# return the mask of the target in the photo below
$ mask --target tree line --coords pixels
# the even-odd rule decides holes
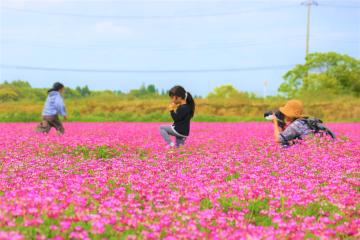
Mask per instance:
[[[356,97],[360,97],[360,60],[346,55],[333,52],[315,53],[308,55],[304,64],[299,64],[284,74],[284,80],[278,90],[278,96],[290,98],[309,96],[326,96],[349,95]],[[131,90],[127,93],[118,90],[112,91],[109,90],[99,91],[90,90],[88,86],[72,88],[66,87],[65,98],[73,99],[94,96],[117,96],[127,98],[145,98],[157,96],[167,96],[167,92],[156,88],[153,84],[147,85],[143,84],[140,88]],[[10,82],[6,81],[0,84],[0,101],[3,102],[24,100],[41,101],[45,99],[47,95],[47,89],[43,88],[34,88],[27,82],[23,80],[16,80]],[[220,98],[224,99],[231,98],[251,99],[258,98],[255,94],[247,92],[240,91],[231,85],[224,85],[215,88],[212,92],[207,95],[206,98]],[[194,97],[201,98],[199,95]]]

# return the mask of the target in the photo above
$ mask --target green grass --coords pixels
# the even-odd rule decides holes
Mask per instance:
[[[69,114],[69,122],[171,122],[172,120],[169,114],[159,113],[151,113],[139,115],[134,113],[125,112],[117,113],[94,113],[87,115]],[[219,116],[213,115],[195,114],[193,121],[198,122],[243,122],[264,121],[262,115],[256,116]],[[0,122],[41,122],[41,113],[11,112],[13,113],[0,113]],[[340,119],[333,122],[360,122],[360,118],[351,118],[349,119]]]
[[[87,115],[69,114],[69,122],[117,122],[119,121],[124,122],[171,122],[172,120],[169,114],[157,113],[153,113],[145,114],[141,115],[132,113],[123,112],[121,113],[99,113]],[[228,122],[259,121],[263,120],[262,116],[257,117],[235,116],[224,116],[202,115],[195,115],[193,121],[200,122]],[[0,113],[0,122],[39,122],[41,119],[41,113],[20,113]]]
[[[228,182],[233,180],[234,179],[238,179],[240,176],[241,175],[237,172],[234,173],[230,175],[226,176],[225,181]]]
[[[41,119],[39,113],[24,113],[18,112],[20,113],[1,113],[0,116],[0,122],[29,122],[40,121]]]
[[[110,147],[106,145],[101,145],[95,146],[91,148],[87,146],[79,145],[74,148],[65,150],[66,153],[75,156],[81,156],[85,159],[110,159],[119,156],[124,153],[118,148],[116,148]]]
[[[241,207],[239,206],[235,206],[234,203],[235,202],[239,200],[238,197],[234,196],[235,197],[222,197],[218,198],[218,201],[221,206],[223,211],[227,213],[231,208],[238,210],[241,210]]]
[[[59,222],[57,219],[49,218],[45,213],[42,217],[43,223],[37,226],[23,226],[24,222],[24,217],[17,217],[16,222],[16,226],[12,227],[6,227],[1,230],[8,231],[18,231],[23,235],[25,239],[36,239],[39,233],[48,238],[52,238],[56,236],[61,236],[65,238],[65,239],[69,239],[69,234],[74,230],[76,226],[80,226],[89,233],[90,239],[119,239],[126,239],[130,235],[135,235],[139,239],[143,239],[142,232],[144,230],[150,230],[140,224],[135,228],[129,228],[121,232],[115,230],[112,225],[105,225],[105,231],[100,234],[95,234],[91,233],[92,226],[90,221],[81,221],[73,222],[68,230],[61,232],[58,230],[51,230],[50,226],[54,225],[59,227]],[[72,209],[69,213],[71,214]]]
[[[315,202],[311,202],[306,205],[294,205],[292,214],[294,217],[299,216],[305,216],[303,217],[309,216],[313,216],[317,218],[315,219],[318,219],[323,215],[329,214],[332,215],[336,213],[341,214],[341,212],[338,207],[330,202],[326,201],[313,201]]]
[[[304,239],[310,239],[319,240],[320,238],[311,232],[307,231],[304,237]]]
[[[205,198],[201,200],[200,203],[200,210],[210,209],[213,208],[213,205],[210,199],[209,198]]]
[[[269,199],[265,198],[266,199],[262,199],[258,198],[259,199],[253,199],[249,201],[248,206],[249,213],[246,214],[245,217],[251,223],[258,226],[276,226],[273,222],[271,217],[262,213],[263,210],[268,210],[269,208]]]

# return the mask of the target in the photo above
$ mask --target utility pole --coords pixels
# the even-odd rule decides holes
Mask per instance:
[[[267,96],[267,92],[268,82],[266,79],[263,83],[263,98],[266,98]]]
[[[308,56],[309,52],[309,46],[310,30],[310,22],[311,12],[311,8],[313,5],[318,6],[318,3],[316,1],[312,0],[308,0],[301,3],[302,5],[307,6],[308,10],[307,15],[307,25],[306,42],[306,57]]]

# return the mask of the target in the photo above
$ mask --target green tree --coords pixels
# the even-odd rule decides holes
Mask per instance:
[[[155,86],[156,85],[150,84],[152,85],[148,85],[147,88],[147,93],[152,94],[156,94],[158,91]]]
[[[227,99],[231,98],[242,99],[248,99],[254,97],[255,97],[255,95],[251,93],[238,91],[234,86],[230,84],[226,84],[215,88],[214,89],[213,91],[209,93],[207,97],[210,98],[220,98]]]
[[[37,88],[32,88],[29,92],[30,94],[28,98],[34,100],[40,100],[42,101],[46,99],[47,95],[47,90],[45,89],[39,88],[41,89]]]
[[[120,90],[114,90],[113,92],[117,95],[123,95],[124,93]]]
[[[88,96],[92,93],[91,92],[88,86],[86,84],[82,89],[81,95],[84,96]]]
[[[81,95],[82,88],[79,86],[78,86],[74,89]]]
[[[213,91],[210,93],[209,93],[207,97],[210,98],[215,98],[213,97],[220,98],[231,98],[236,96],[240,93],[239,92],[233,85],[229,84],[225,85],[224,85],[217,87],[215,87]]]
[[[5,82],[5,84],[8,84],[14,87],[19,88],[31,88],[30,82],[29,84],[27,81],[19,80],[15,80],[10,83]]]
[[[143,83],[139,89],[134,89],[130,90],[129,95],[129,96],[142,97],[146,97],[153,96],[158,94],[158,90],[156,89],[155,85],[152,84],[147,86],[144,84]]]
[[[308,92],[318,93],[321,92],[337,94],[351,94],[356,96],[360,96],[360,60],[351,57],[347,55],[343,55],[333,52],[326,53],[317,53],[309,54],[306,60],[305,64],[298,64],[284,75],[284,82],[279,86],[279,91],[289,97],[293,97]]]
[[[19,99],[19,94],[11,88],[7,87],[2,87],[1,85],[0,90],[0,102],[11,101],[15,101]]]
[[[77,98],[81,97],[81,92],[78,91],[78,89],[75,89],[75,90],[65,86],[65,92],[64,94],[65,98]]]
[[[77,86],[75,90],[83,97],[90,96],[91,92],[86,84],[84,87]]]
[[[86,85],[82,88],[81,95],[85,97],[87,96],[90,96],[91,94],[91,92],[88,86]]]
[[[32,90],[31,86],[28,82],[21,80],[16,80],[11,82],[7,82],[7,81],[2,84],[0,84],[1,100],[1,101],[5,101],[18,100],[25,98],[29,98],[32,94]]]

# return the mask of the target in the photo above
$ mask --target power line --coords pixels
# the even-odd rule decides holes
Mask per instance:
[[[123,46],[99,45],[90,45],[78,47],[74,46],[67,46],[54,43],[45,43],[30,41],[22,41],[10,40],[3,41],[1,44],[14,44],[18,46],[24,43],[29,46],[34,47],[54,48],[71,49],[82,49],[86,50],[101,49],[112,49],[110,50],[120,49],[124,50],[135,49],[136,51],[141,50],[171,51],[183,50],[210,49],[221,49],[234,48],[265,45],[282,44],[284,43],[278,41],[270,42],[271,41],[265,42],[251,42],[247,41],[241,42],[237,41],[229,42],[206,43],[206,45],[198,46],[186,46],[182,45],[164,46],[131,46],[127,47]],[[280,40],[303,40],[304,36],[290,36],[292,37],[283,38]]]
[[[293,67],[295,64],[290,65],[279,65],[269,66],[249,67],[237,68],[201,69],[193,69],[171,70],[130,70],[108,69],[89,69],[67,68],[45,67],[22,66],[18,65],[0,65],[1,68],[6,69],[28,70],[37,71],[44,71],[67,72],[78,72],[101,73],[118,73],[137,74],[141,74],[145,73],[149,74],[164,73],[200,73],[223,72],[232,72],[253,71],[266,70],[285,69]]]
[[[359,9],[360,7],[360,5],[348,5],[336,4],[332,4],[322,3],[321,6],[324,7],[340,8],[356,9]]]
[[[179,16],[173,15],[152,15],[147,16],[137,15],[123,15],[125,16],[117,15],[101,15],[81,14],[75,13],[53,12],[41,11],[37,10],[27,9],[19,9],[7,7],[2,7],[2,9],[10,11],[21,12],[26,13],[46,15],[53,15],[69,17],[90,18],[104,18],[127,19],[170,19],[193,18],[204,18],[208,17],[229,16],[240,15],[240,14],[256,12],[263,11],[272,11],[294,7],[297,5],[286,5],[288,6],[283,6],[263,8],[249,10],[245,10],[234,12],[230,12],[203,14],[197,14],[177,15]]]
[[[72,13],[43,11],[31,9],[20,9],[9,7],[1,7],[1,9],[10,11],[26,13],[34,14],[60,16],[70,17],[87,18],[103,18],[126,19],[134,19],[132,20],[141,19],[170,19],[193,18],[203,18],[212,17],[229,16],[233,16],[242,14],[247,13],[269,11],[274,11],[282,9],[286,9],[291,8],[297,6],[292,4],[292,5],[281,6],[273,7],[268,7],[256,9],[251,9],[234,12],[213,13],[178,15],[179,16],[173,15],[151,15],[147,16],[139,15],[106,15],[86,14]],[[327,3],[321,3],[320,6],[336,8],[341,8],[356,9],[360,8],[360,5],[347,5]],[[305,2],[305,6],[309,4]],[[315,1],[307,0],[313,2]]]
[[[222,42],[199,46],[175,46],[177,45],[169,46],[131,46],[127,47],[123,46],[103,45],[87,45],[79,47],[80,46],[68,46],[55,43],[44,43],[32,41],[23,41],[9,40],[5,41],[3,40],[0,44],[14,45],[21,47],[30,47],[43,48],[58,49],[81,50],[131,50],[140,51],[138,50],[147,51],[159,51],[168,52],[190,50],[221,50],[228,49],[241,48],[255,46],[266,46],[279,45],[287,43],[293,44],[297,44],[298,41],[303,41],[305,38],[305,36],[295,36],[282,39],[287,41],[283,42],[278,41],[258,42]],[[328,42],[346,43],[351,44],[355,44],[359,43],[359,40],[331,39],[327,37],[313,36],[311,40],[320,40],[324,39]]]

